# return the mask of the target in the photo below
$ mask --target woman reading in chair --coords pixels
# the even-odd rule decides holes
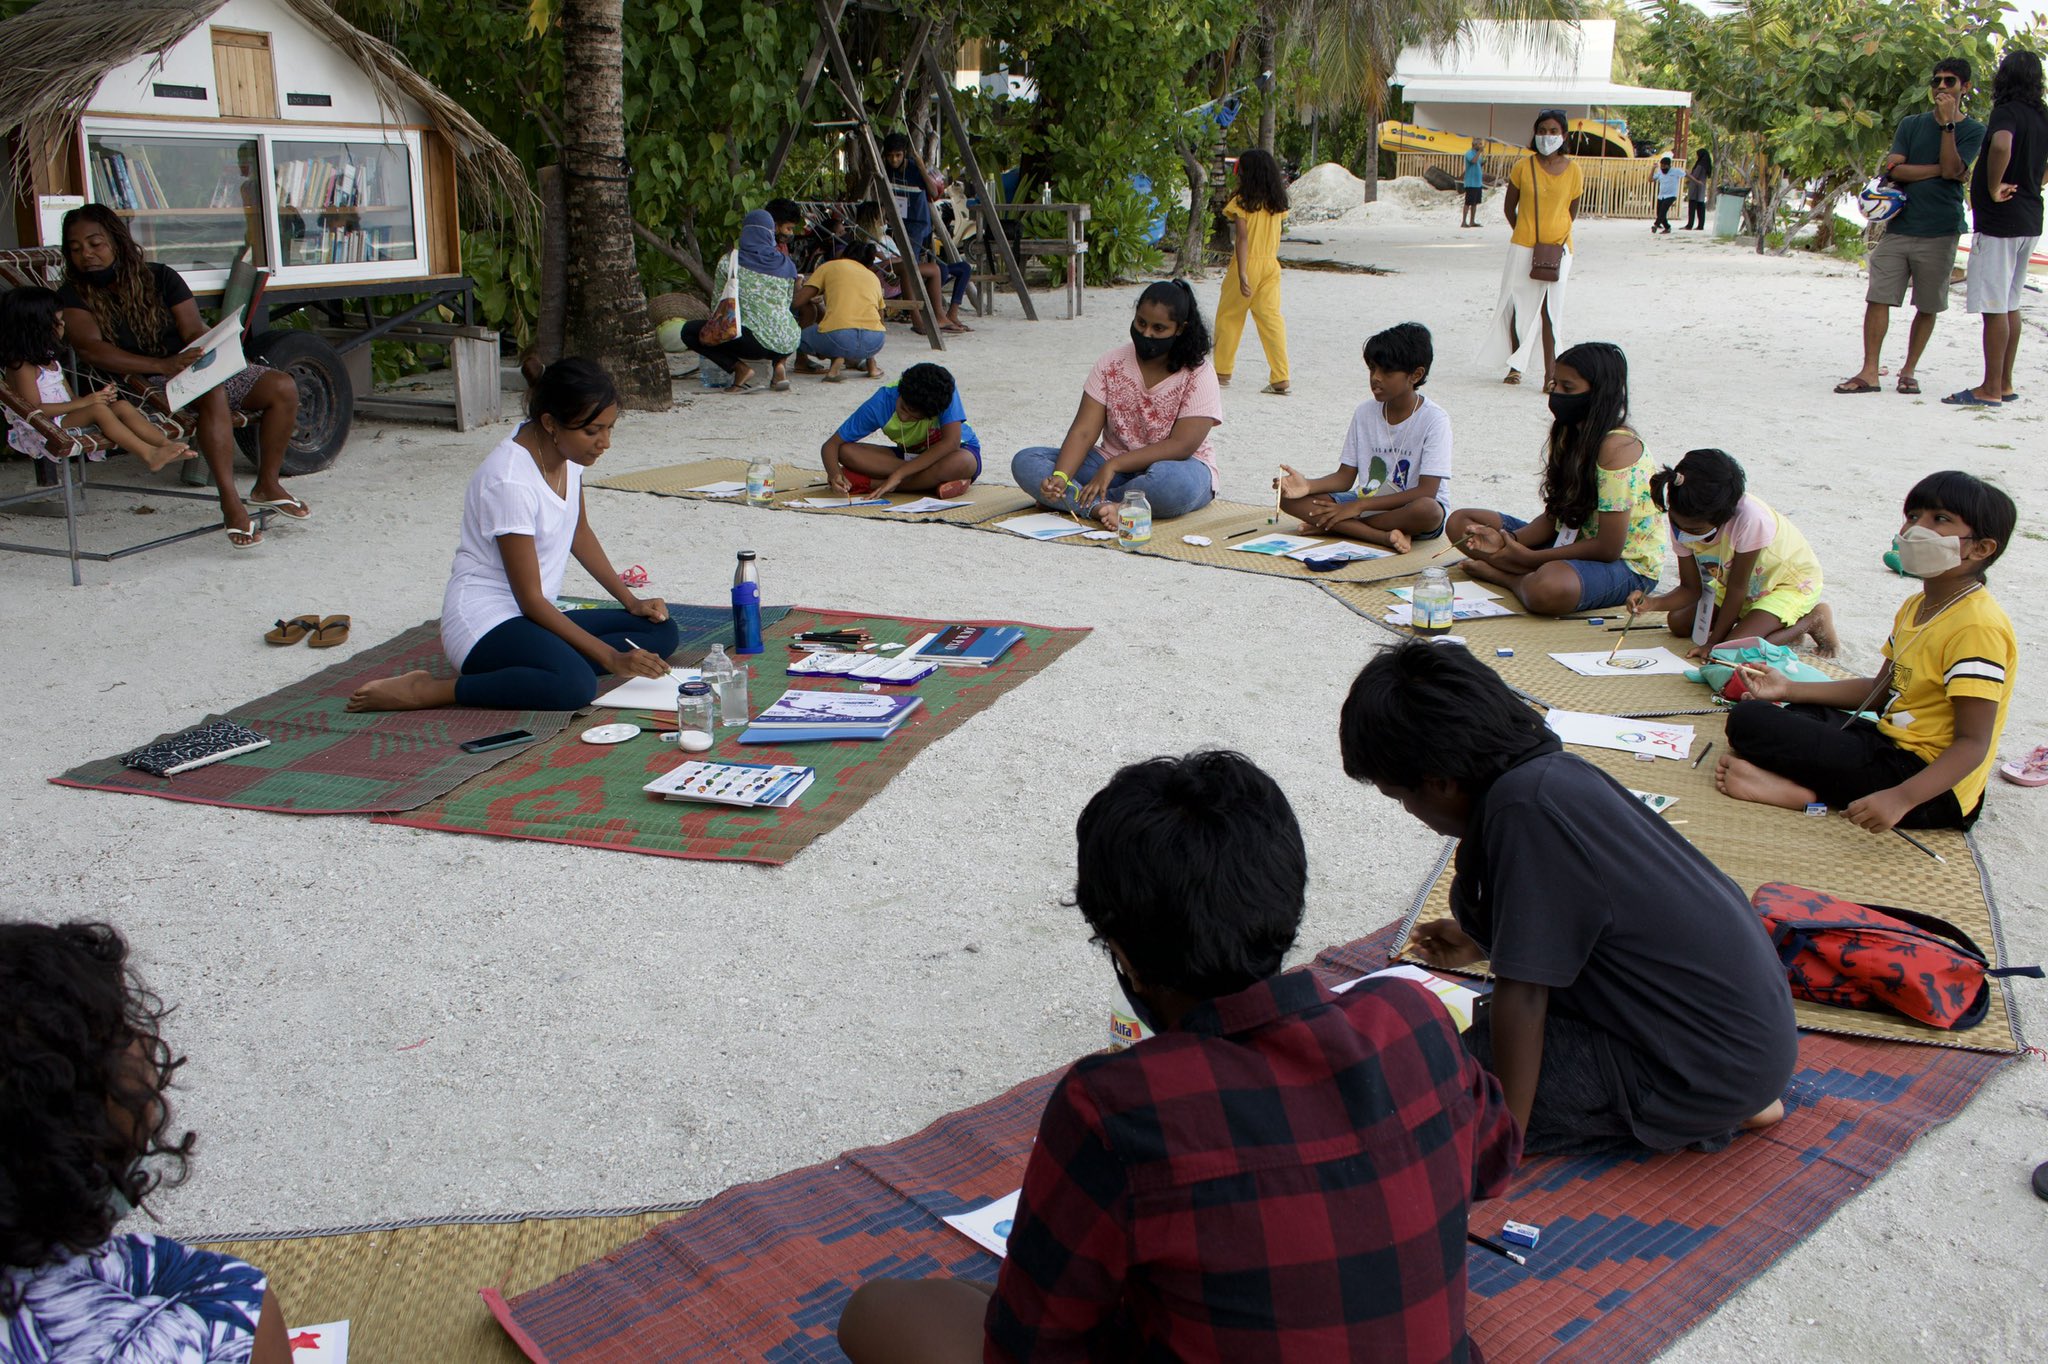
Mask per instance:
[[[189,345],[207,332],[190,289],[173,268],[148,262],[121,219],[104,205],[89,204],[66,213],[62,225],[66,278],[57,291],[69,342],[81,360],[100,371],[157,389],[200,357]],[[251,548],[263,539],[251,520],[250,507],[266,508],[296,521],[310,518],[310,507],[283,487],[280,477],[285,448],[297,421],[298,387],[287,373],[252,364],[201,396],[192,404],[198,420],[200,450],[218,488],[225,532],[234,547]],[[232,407],[260,418],[258,476],[246,500],[236,492],[233,467],[234,451]]]

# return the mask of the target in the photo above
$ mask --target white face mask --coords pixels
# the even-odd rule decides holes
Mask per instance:
[[[1959,567],[1963,561],[1961,537],[1941,535],[1925,527],[1916,525],[1907,528],[1894,538],[1893,546],[1899,557],[1901,569],[1906,575],[1918,579],[1931,578]]]
[[[1546,156],[1554,154],[1562,148],[1564,140],[1562,136],[1555,134],[1542,134],[1535,137],[1535,148],[1538,153]]]
[[[1719,532],[1718,527],[1708,533],[1695,534],[1674,528],[1674,533],[1678,541],[1689,544],[1695,544],[1715,539]]]

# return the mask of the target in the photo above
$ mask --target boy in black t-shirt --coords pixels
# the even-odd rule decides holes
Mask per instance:
[[[1589,1153],[1619,1149],[1720,1149],[1741,1129],[1768,1125],[1783,1116],[1782,1093],[1797,1060],[1797,1037],[1786,976],[1759,918],[1735,884],[1617,781],[1563,748],[1538,714],[1463,648],[1415,641],[1385,649],[1360,672],[1343,707],[1339,738],[1346,774],[1376,787],[1438,833],[1460,838],[1449,918],[1417,925],[1410,947],[1434,966],[1457,967],[1490,960],[1495,989],[1464,1039],[1481,1062],[1497,1074],[1531,1153]]]
[[[2020,338],[2020,307],[2032,253],[2043,231],[2043,179],[2048,167],[2048,108],[2043,105],[2043,68],[2038,54],[2017,48],[2008,51],[1997,70],[1984,150],[1975,163],[1970,188],[1971,210],[1975,233],[1969,253],[1966,293],[1966,310],[1983,317],[1984,378],[1977,387],[1947,396],[1943,401],[1954,406],[1995,406],[2019,396],[2014,386],[2014,370]]]

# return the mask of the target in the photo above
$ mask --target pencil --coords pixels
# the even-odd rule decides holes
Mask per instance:
[[[1698,755],[1690,766],[1695,770],[1699,767],[1714,745],[1713,741],[1709,740]]]
[[[1235,539],[1258,532],[1263,527],[1255,526],[1245,530],[1234,533],[1227,537],[1227,539]]]
[[[1905,841],[1921,851],[1938,863],[1947,865],[1944,857],[1910,834],[1901,829],[1894,827],[1892,831]]]
[[[1502,1256],[1519,1265],[1526,1266],[1528,1261],[1525,1256],[1496,1241],[1473,1232],[1468,1231],[1468,1241]]]

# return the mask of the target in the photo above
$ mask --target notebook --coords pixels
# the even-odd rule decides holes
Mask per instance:
[[[682,682],[701,680],[700,670],[693,667],[675,667],[664,677],[631,677],[613,689],[597,696],[591,704],[602,707],[660,711],[675,709],[679,687]]]
[[[950,667],[984,668],[992,664],[1024,638],[1024,631],[1019,627],[953,624],[913,642],[903,657]]]
[[[923,702],[915,695],[792,689],[755,717],[751,725],[739,737],[740,743],[783,743],[838,739],[883,739],[894,733]]]
[[[125,755],[121,760],[124,766],[166,778],[268,746],[272,740],[234,721],[223,720],[185,730]]]
[[[935,663],[915,659],[907,654],[897,658],[850,652],[814,652],[792,661],[787,668],[787,674],[794,677],[829,677],[891,685],[909,685],[930,676],[936,669]]]
[[[720,804],[753,808],[785,808],[794,803],[815,780],[815,770],[800,766],[689,760],[645,785],[642,790],[669,800]]]

